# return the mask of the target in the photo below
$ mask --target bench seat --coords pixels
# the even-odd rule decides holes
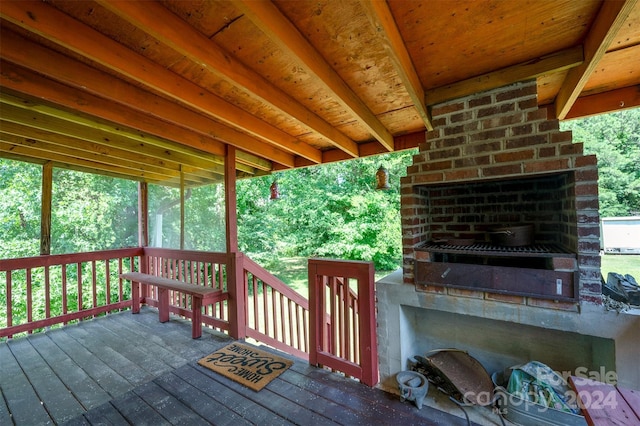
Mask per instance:
[[[134,283],[147,284],[158,288],[158,298],[159,322],[167,322],[169,319],[169,290],[178,291],[192,296],[191,316],[192,326],[192,339],[200,338],[202,334],[202,306],[213,304],[224,299],[222,289],[201,286],[173,279],[137,272],[120,273],[121,278],[132,281],[132,313],[139,313],[140,307],[140,290],[138,285],[134,285]]]
[[[569,376],[569,384],[577,394],[577,401],[582,410],[586,421],[589,426],[593,426],[640,425],[640,391],[620,387],[586,378]]]

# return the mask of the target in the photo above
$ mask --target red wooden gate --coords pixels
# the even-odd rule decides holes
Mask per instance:
[[[374,269],[373,263],[367,262],[315,259],[309,259],[308,266],[310,325],[310,344],[309,361],[311,365],[324,366],[358,379],[366,385],[373,386],[379,382],[375,310]]]

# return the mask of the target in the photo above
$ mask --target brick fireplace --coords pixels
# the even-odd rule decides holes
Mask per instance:
[[[532,80],[436,105],[432,110],[435,131],[428,132],[401,182],[401,211],[403,238],[403,269],[376,283],[381,387],[395,391],[394,374],[406,368],[409,357],[442,347],[453,347],[466,350],[492,372],[531,360],[544,362],[558,370],[573,371],[580,366],[595,371],[602,369],[617,371],[624,385],[640,388],[640,374],[635,361],[640,355],[632,328],[640,328],[640,316],[621,315],[603,310],[601,295],[599,223],[596,157],[583,154],[582,143],[573,143],[571,132],[560,131],[558,121],[547,117],[546,109],[538,107],[536,81]],[[535,250],[515,253],[490,244],[487,234],[490,229],[501,224],[532,224]],[[432,246],[432,241],[471,240],[473,245],[464,247]]]
[[[537,107],[537,86],[535,80],[436,106],[432,111],[435,130],[429,133],[402,181],[402,212],[404,282],[418,285],[420,290],[440,292],[457,287],[455,282],[442,287],[417,282],[416,266],[422,260],[433,260],[438,256],[425,254],[418,249],[429,241],[451,238],[460,238],[484,241],[490,227],[526,223],[534,224],[535,243],[552,245],[549,268],[574,273],[576,277],[563,274],[564,292],[540,291],[541,301],[535,297],[514,301],[550,305],[546,300],[562,300],[562,304],[552,302],[553,308],[574,309],[571,302],[579,300],[600,303],[601,287],[599,273],[599,225],[597,184],[598,174],[595,156],[583,156],[582,145],[573,143],[571,132],[560,132],[558,120],[547,120],[547,111]],[[528,253],[526,257],[503,257],[503,264],[515,266],[533,261]],[[516,295],[523,292],[510,291],[508,285],[499,287],[495,293],[504,296]],[[501,257],[481,255],[484,260],[495,261]],[[547,274],[551,284],[555,281],[555,274]],[[499,273],[505,275],[510,271],[502,269]],[[494,297],[489,293],[482,297]]]

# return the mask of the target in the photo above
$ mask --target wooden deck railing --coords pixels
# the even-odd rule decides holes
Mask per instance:
[[[141,263],[140,272],[209,287],[222,289],[224,293],[224,299],[212,306],[205,306],[202,317],[203,323],[218,330],[229,331],[229,309],[228,302],[229,296],[227,282],[227,263],[228,257],[226,253],[207,252],[156,248],[145,248],[143,260]],[[169,294],[169,312],[185,317],[191,317],[188,313],[190,306],[190,296],[171,290]],[[142,295],[144,302],[151,306],[158,306],[157,288],[143,288]]]
[[[309,359],[309,341],[308,337],[309,317],[309,301],[245,255],[242,260],[244,274],[245,290],[248,302],[246,308],[247,325],[246,330],[247,337],[253,338],[266,344],[303,359]]]
[[[1,311],[0,320],[0,338],[12,336],[19,333],[31,333],[37,330],[130,307],[131,303],[129,285],[119,278],[119,274],[136,267],[137,260],[143,253],[143,248],[131,248],[83,253],[41,256],[0,260],[0,283],[4,282],[4,292],[0,292]]]
[[[309,360],[311,365],[321,365],[344,373],[360,380],[371,387],[378,383],[378,367],[374,285],[374,268],[372,262],[363,262],[317,259],[310,259],[308,263],[309,285],[309,302],[311,309],[310,339],[311,345]]]
[[[322,365],[359,379],[367,385],[374,386],[378,381],[373,263],[361,262],[309,259],[309,301],[242,253],[220,253],[152,248],[131,248],[95,252],[0,260],[0,309],[7,315],[0,315],[0,339],[20,333],[29,333],[48,327],[132,307],[130,282],[118,278],[122,272],[137,271],[223,290],[224,299],[210,307],[205,307],[202,316],[204,324],[225,332],[238,339],[249,337],[309,361],[314,365]],[[169,311],[190,318],[190,296],[171,290]],[[142,301],[152,306],[158,306],[157,288],[143,285],[141,293]]]

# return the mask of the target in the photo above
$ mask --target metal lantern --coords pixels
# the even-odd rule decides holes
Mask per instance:
[[[388,170],[381,165],[377,171],[376,174],[376,179],[377,185],[376,190],[385,190],[390,188],[388,180],[389,179]]]
[[[278,185],[277,180],[274,180],[270,187],[270,199],[272,200],[276,200],[280,198],[280,194]]]

